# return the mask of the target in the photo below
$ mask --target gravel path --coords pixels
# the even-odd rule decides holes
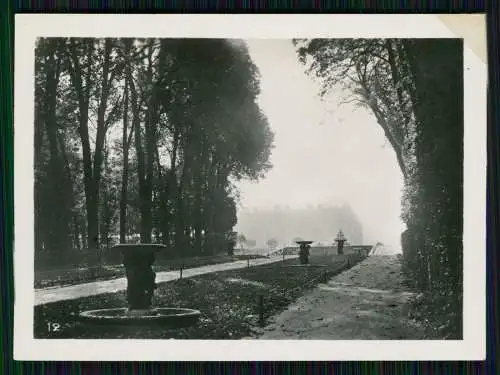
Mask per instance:
[[[68,300],[108,293],[115,293],[127,289],[127,281],[125,277],[116,279],[92,282],[62,287],[54,287],[39,289],[35,289],[35,306],[59,301]],[[183,278],[188,278],[204,274],[247,267],[247,259],[239,261],[210,265],[194,268],[184,269],[182,274]],[[159,283],[172,281],[178,279],[180,271],[172,271],[158,272],[156,276],[156,282]],[[278,262],[283,260],[282,256],[268,258],[260,258],[250,260],[250,266],[256,266]],[[294,254],[286,257],[286,259],[298,258]]]
[[[325,284],[321,284],[314,290],[299,299],[285,311],[273,318],[273,322],[257,334],[258,339],[327,339],[331,340],[408,339],[423,339],[423,329],[415,323],[407,319],[406,301],[411,294],[402,284],[401,265],[398,255],[372,255],[359,264],[335,277]]]

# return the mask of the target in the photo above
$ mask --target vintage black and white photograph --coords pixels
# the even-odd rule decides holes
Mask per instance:
[[[37,36],[34,43],[32,125],[33,158],[32,175],[33,220],[29,221],[33,235],[33,339],[130,340],[220,340],[247,341],[290,340],[464,341],[464,70],[470,69],[464,61],[464,39],[456,37],[296,37],[284,38],[148,36],[122,36],[55,35]],[[477,238],[478,252],[484,251],[483,239]]]

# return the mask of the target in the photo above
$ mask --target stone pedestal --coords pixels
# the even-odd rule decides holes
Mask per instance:
[[[308,264],[309,262],[309,250],[306,248],[299,250],[299,259],[301,264]]]
[[[301,264],[308,264],[309,262],[310,249],[310,245],[313,241],[296,241],[296,243],[300,245],[299,252],[299,260]]]
[[[347,240],[344,235],[343,231],[341,230],[340,229],[335,240],[336,243],[337,241],[337,251],[339,255],[341,255],[343,254],[344,244]]]
[[[344,244],[345,240],[337,240],[337,246],[338,254],[341,255],[345,252],[343,250],[344,248]]]
[[[125,252],[123,265],[125,266],[127,281],[127,299],[130,310],[142,310],[151,308],[151,302],[156,285],[155,282],[156,275],[152,268],[155,258],[154,253],[144,253]]]
[[[156,275],[152,267],[155,260],[155,253],[160,250],[164,249],[165,245],[145,244],[122,244],[115,247],[123,253],[123,263],[125,268],[127,280],[127,299],[130,310],[147,310],[151,308],[153,294],[156,287],[155,281]]]

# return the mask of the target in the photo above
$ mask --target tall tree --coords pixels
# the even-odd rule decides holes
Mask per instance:
[[[36,220],[38,244],[47,249],[58,258],[71,247],[70,231],[71,213],[71,184],[66,175],[65,164],[65,154],[64,145],[59,142],[61,127],[60,129],[57,113],[57,107],[59,95],[59,88],[63,64],[61,50],[61,42],[57,39],[45,39],[39,41],[37,48],[36,70],[35,133],[35,150],[37,159],[35,163],[35,201],[38,214]],[[45,144],[48,148],[48,157],[47,169],[42,165],[42,149]]]
[[[134,126],[129,129],[129,80],[132,61],[129,61],[132,47],[132,40],[127,38],[123,40],[124,55],[123,57],[125,61],[124,72],[124,83],[122,136],[122,157],[123,163],[120,200],[120,230],[119,228],[120,243],[126,243],[127,226],[127,217],[128,187],[129,173],[129,152],[134,130]]]
[[[80,136],[82,147],[85,194],[86,204],[88,245],[94,249],[99,249],[99,221],[98,214],[100,181],[103,161],[103,152],[106,134],[115,119],[118,107],[118,100],[110,110],[108,110],[108,103],[111,91],[117,75],[119,71],[113,60],[112,54],[114,46],[114,41],[108,38],[101,42],[90,39],[72,39],[68,40],[69,64],[69,72],[74,90],[78,99],[79,119],[78,131]],[[94,149],[92,154],[89,131],[89,113],[93,99],[97,102],[96,131]],[[102,64],[96,61],[102,55]],[[96,79],[100,81],[100,85],[95,84]]]

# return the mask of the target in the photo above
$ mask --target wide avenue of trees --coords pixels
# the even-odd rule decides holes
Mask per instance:
[[[271,166],[269,159],[273,143],[273,134],[265,116],[255,101],[260,89],[258,70],[251,60],[245,43],[237,40],[90,38],[42,38],[37,41],[35,69],[35,213],[36,253],[62,262],[80,249],[98,257],[102,250],[115,243],[135,241],[165,243],[178,252],[206,254],[226,251],[228,239],[236,222],[236,201],[239,195],[233,182],[243,179],[260,179]]]
[[[405,183],[402,217],[408,228],[402,236],[404,269],[408,282],[424,293],[427,299],[424,303],[438,310],[446,317],[441,327],[444,336],[452,338],[462,338],[462,298],[463,262],[462,258],[463,186],[463,47],[460,39],[315,39],[295,41],[299,58],[306,66],[308,73],[320,81],[323,97],[328,97],[335,87],[346,94],[344,100],[368,109],[384,132],[393,149]]]

